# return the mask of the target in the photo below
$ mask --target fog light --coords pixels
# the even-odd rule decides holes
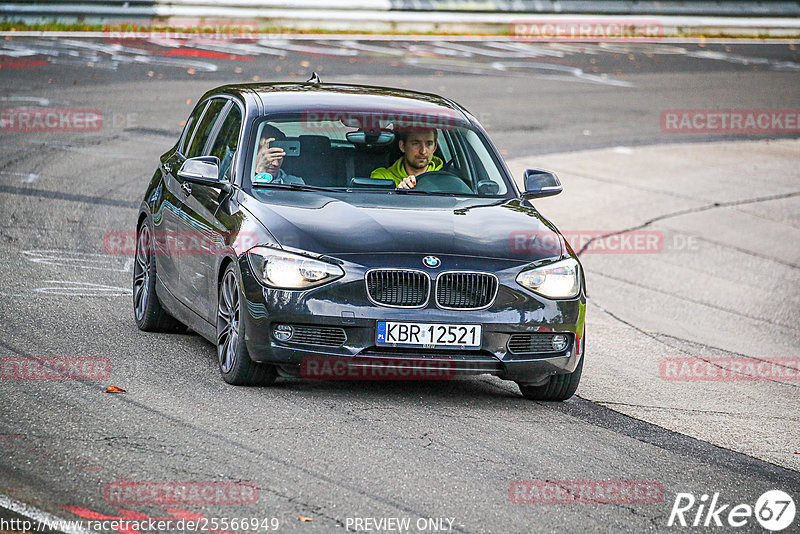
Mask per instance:
[[[289,325],[276,325],[273,331],[273,336],[278,340],[283,342],[288,341],[292,338],[293,334],[293,328]]]
[[[553,350],[559,352],[560,352],[566,349],[568,343],[568,339],[566,335],[558,334],[553,336],[551,341]]]

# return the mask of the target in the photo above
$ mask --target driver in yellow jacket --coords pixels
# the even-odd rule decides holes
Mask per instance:
[[[392,165],[388,168],[382,167],[374,170],[371,174],[371,178],[384,179],[392,179],[399,189],[410,189],[415,187],[417,176],[425,172],[440,170],[443,165],[442,160],[433,155],[437,147],[436,140],[436,134],[435,130],[414,132],[398,133],[398,146],[403,155]]]

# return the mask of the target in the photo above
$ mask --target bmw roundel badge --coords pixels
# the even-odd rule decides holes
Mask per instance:
[[[439,267],[441,263],[439,259],[440,258],[438,258],[434,256],[427,256],[423,258],[423,262],[425,266],[431,268],[435,268]]]

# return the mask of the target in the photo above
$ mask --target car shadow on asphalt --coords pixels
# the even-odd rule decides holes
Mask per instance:
[[[535,404],[522,398],[515,385],[509,382],[507,386],[501,384],[499,380],[483,376],[478,377],[461,377],[451,380],[318,380],[287,378],[280,378],[268,389],[290,390],[294,393],[309,397],[317,397],[322,394],[332,398],[348,397],[354,399],[420,400],[426,398],[432,400],[446,400],[459,402],[480,399],[483,404],[488,400],[501,400],[516,399],[531,404]]]

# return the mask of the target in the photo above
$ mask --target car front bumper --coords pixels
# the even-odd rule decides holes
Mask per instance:
[[[552,300],[541,297],[517,285],[514,278],[519,266],[489,265],[499,280],[498,296],[489,308],[475,311],[438,309],[433,303],[422,309],[393,308],[376,305],[368,300],[363,274],[371,267],[354,263],[345,264],[346,277],[328,284],[306,291],[286,291],[266,288],[257,281],[244,255],[239,262],[242,278],[245,342],[252,360],[276,364],[285,375],[324,379],[444,379],[467,374],[489,374],[527,384],[541,384],[551,375],[573,372],[582,356],[584,343],[585,295],[583,290],[573,299]],[[480,324],[482,328],[481,346],[477,348],[379,346],[376,342],[378,321],[453,324]],[[560,332],[568,336],[568,347],[558,352],[534,353],[509,350],[509,340],[515,335],[547,335]],[[285,341],[276,338],[275,329],[280,325],[287,325],[304,335]],[[487,266],[484,260],[479,266],[485,271]],[[478,265],[463,267],[477,269]]]

